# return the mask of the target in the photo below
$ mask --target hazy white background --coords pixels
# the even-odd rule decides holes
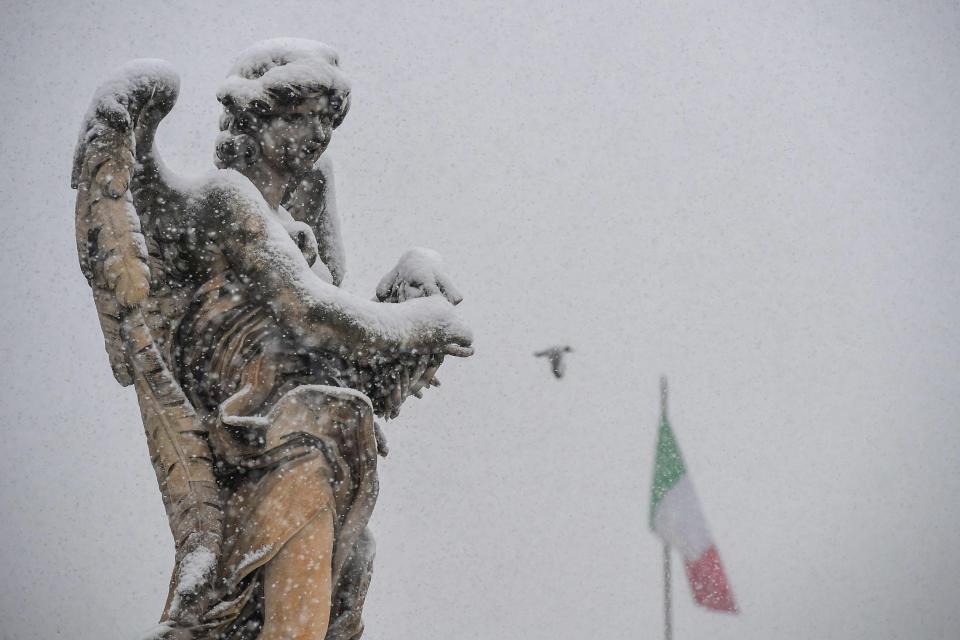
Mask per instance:
[[[336,46],[354,86],[353,110],[332,142],[349,267],[346,288],[366,297],[404,249],[419,245],[440,249],[467,299],[459,308],[476,332],[476,357],[444,365],[442,389],[410,404],[387,429],[393,452],[382,464],[382,493],[373,522],[380,549],[365,615],[371,640],[657,638],[661,632],[660,549],[646,523],[657,410],[657,377],[670,375],[674,425],[743,613],[732,618],[695,609],[683,579],[676,584],[676,639],[956,638],[960,632],[960,303],[960,6],[957,2],[507,3],[223,2],[4,2],[0,22],[0,192],[2,199],[0,394],[3,461],[0,467],[0,638],[7,640],[138,638],[160,615],[173,550],[131,389],[120,389],[110,374],[90,297],[75,257],[69,170],[76,133],[95,85],[116,66],[134,57],[165,57],[182,73],[181,99],[158,136],[169,166],[189,174],[210,169],[219,110],[213,91],[239,50],[264,37],[300,35]],[[574,345],[567,378],[558,383],[532,352],[556,341]]]

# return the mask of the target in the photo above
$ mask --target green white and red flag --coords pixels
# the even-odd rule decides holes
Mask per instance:
[[[687,576],[696,602],[700,605],[714,610],[734,613],[738,610],[715,544],[709,531],[696,494],[669,422],[664,411],[659,428],[650,509],[650,528],[670,547],[677,549],[684,559]]]

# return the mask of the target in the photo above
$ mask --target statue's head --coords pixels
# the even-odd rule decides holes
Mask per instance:
[[[349,108],[350,86],[338,67],[338,56],[334,50],[322,43],[303,39],[282,38],[258,42],[241,54],[216,94],[224,107],[216,149],[216,164],[221,168],[242,169],[263,159],[295,174],[311,167],[327,147],[333,130],[342,122]]]

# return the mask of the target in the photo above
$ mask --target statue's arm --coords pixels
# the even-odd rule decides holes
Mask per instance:
[[[214,237],[230,266],[272,310],[277,320],[306,346],[356,353],[361,350],[381,352],[408,351],[468,355],[472,335],[453,315],[452,306],[442,299],[426,298],[396,305],[382,305],[356,297],[325,282],[310,270],[302,254],[280,222],[269,210],[260,195],[246,179],[232,171],[221,171],[211,181],[204,204],[207,237]]]

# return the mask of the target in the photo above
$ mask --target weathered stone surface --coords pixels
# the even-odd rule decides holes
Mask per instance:
[[[245,639],[311,638],[352,639],[362,635],[361,613],[375,550],[367,524],[377,496],[376,460],[387,448],[374,417],[395,418],[406,398],[437,384],[435,374],[446,355],[469,356],[471,336],[452,311],[462,296],[443,273],[438,254],[427,250],[408,251],[379,284],[376,301],[357,298],[338,289],[345,268],[329,163],[321,156],[349,108],[350,90],[335,51],[308,40],[280,39],[257,44],[242,54],[216,95],[225,108],[215,154],[220,170],[192,182],[171,175],[152,146],[156,127],[177,101],[178,77],[163,61],[132,61],[99,88],[86,117],[75,154],[77,244],[81,267],[93,291],[111,367],[119,383],[136,389],[151,456],[176,545],[175,565],[157,637]]]

